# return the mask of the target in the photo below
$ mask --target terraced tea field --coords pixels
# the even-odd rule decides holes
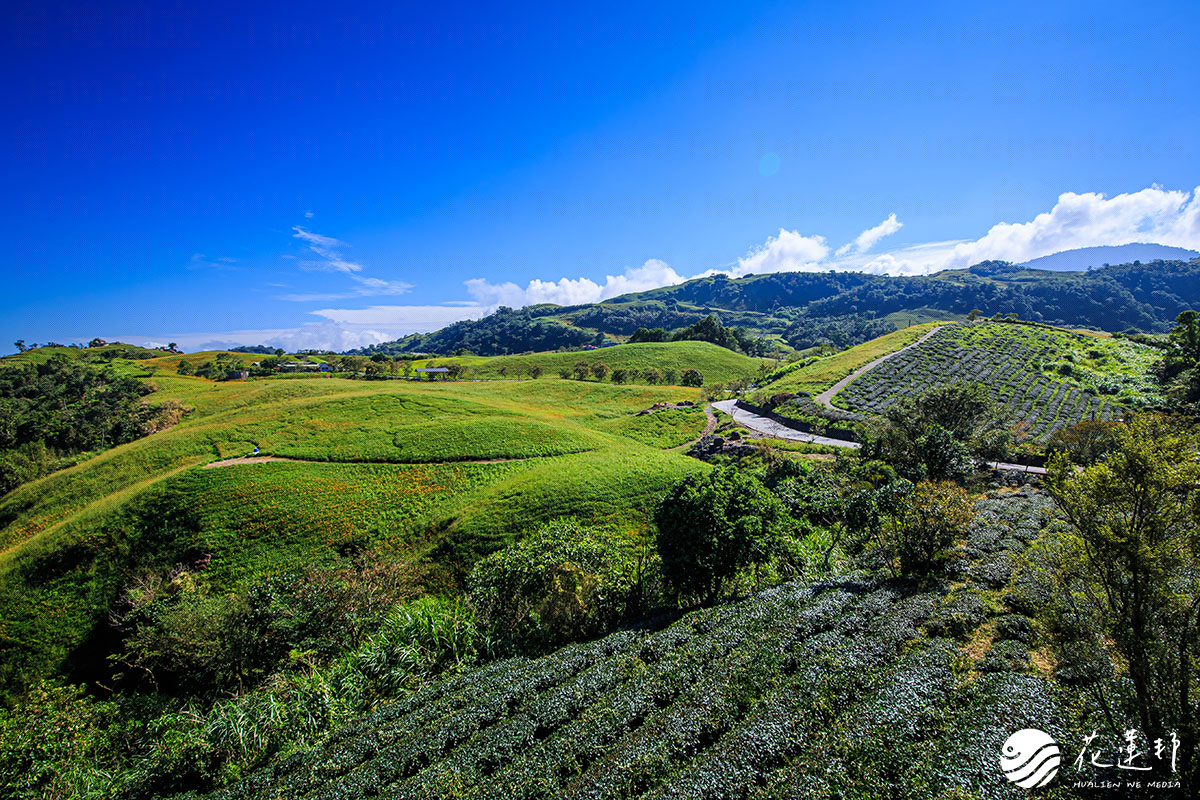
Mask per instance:
[[[982,383],[1003,411],[1007,423],[1016,426],[1022,439],[1043,442],[1053,431],[1087,420],[1107,420],[1119,417],[1126,406],[1152,404],[1157,400],[1148,371],[1157,355],[1153,349],[1122,340],[1088,337],[1059,329],[995,321],[949,324],[920,345],[899,354],[862,375],[833,397],[834,405],[859,413],[882,413],[902,397],[918,395],[929,388],[959,381]]]
[[[1016,555],[1039,534],[1049,500],[1035,494],[983,500],[976,506],[981,518],[969,536],[965,587],[927,591],[854,576],[818,584],[791,583],[730,605],[687,614],[670,625],[666,619],[537,658],[502,660],[425,689],[362,717],[310,751],[299,752],[212,796],[217,800],[471,797],[507,800],[542,798],[789,798],[929,796],[957,787],[978,798],[1023,797],[999,772],[995,751],[1014,726],[1038,726],[1061,738],[1071,735],[1077,719],[1055,684],[1032,668],[1024,637],[993,633],[970,648],[978,629],[1023,631],[1022,617],[1006,608],[996,588],[1008,583]],[[1043,796],[1064,797],[1063,791],[1052,787]]]

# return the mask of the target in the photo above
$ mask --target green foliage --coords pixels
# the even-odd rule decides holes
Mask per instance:
[[[964,536],[974,516],[965,490],[950,481],[937,482],[921,481],[901,500],[895,514],[892,529],[901,572],[907,574],[922,574],[939,568],[948,556],[948,550],[958,538]]]
[[[1115,421],[1084,421],[1072,426],[1055,431],[1050,438],[1046,448],[1048,454],[1065,453],[1070,460],[1077,465],[1088,466],[1096,463],[1118,446],[1123,424]]]
[[[699,387],[703,385],[704,381],[703,375],[697,370],[689,368],[684,370],[680,377],[680,383],[684,386]]]
[[[142,401],[153,390],[140,381],[57,355],[38,363],[0,368],[0,495],[72,463],[69,456],[134,440],[156,429],[161,412]]]
[[[710,314],[691,325],[674,332],[670,337],[671,341],[705,341],[731,350],[743,352],[752,356],[766,355],[770,348],[763,339],[750,337],[743,328],[728,328],[722,325],[719,318],[715,314]],[[666,341],[657,337],[657,332],[648,332],[646,336],[650,336],[639,341]]]
[[[978,384],[955,383],[930,389],[915,397],[904,398],[889,408],[884,419],[876,421],[871,427],[863,451],[864,457],[886,461],[911,480],[965,480],[973,470],[972,455],[993,459],[1003,455],[1008,434],[995,432],[994,408],[984,388]]]
[[[518,651],[543,650],[604,631],[639,604],[634,591],[641,585],[637,555],[629,539],[600,529],[583,525],[573,519],[561,519],[543,525],[523,539],[476,563],[468,580],[471,603],[492,635],[506,647]]]
[[[309,663],[320,663],[356,644],[366,632],[376,629],[387,610],[417,593],[417,572],[405,563],[383,561],[340,568],[310,568],[260,579],[229,593],[216,592],[204,573],[208,558],[191,565],[143,575],[126,588],[110,616],[121,643],[109,659],[122,671],[117,680],[166,693],[208,697],[246,691],[278,668],[278,662],[289,652],[304,652]]]
[[[1077,625],[1091,630],[1092,647],[1110,650],[1114,660],[1124,663],[1134,696],[1133,711],[1150,737],[1175,729],[1192,746],[1200,736],[1200,714],[1197,710],[1196,687],[1200,677],[1200,446],[1198,431],[1171,419],[1144,414],[1119,433],[1118,447],[1101,462],[1078,471],[1063,453],[1053,460],[1046,486],[1071,526],[1057,541],[1055,572],[1065,605],[1072,611]],[[1186,785],[1194,790],[1200,781],[1200,759],[1185,756]]]
[[[654,519],[658,529],[658,549],[667,581],[681,597],[702,599],[711,604],[721,596],[722,589],[742,570],[767,563],[782,547],[793,523],[784,506],[760,481],[729,468],[682,480],[662,499],[655,511]]]

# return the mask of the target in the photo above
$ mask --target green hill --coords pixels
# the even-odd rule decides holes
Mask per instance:
[[[679,330],[714,312],[726,326],[736,326],[798,350],[825,343],[839,348],[868,341],[895,327],[941,319],[963,320],[975,309],[985,316],[1016,314],[1023,319],[1068,327],[1087,327],[1110,331],[1165,332],[1179,313],[1193,306],[1200,295],[1200,261],[1155,261],[1074,272],[1040,270],[1003,262],[988,262],[926,276],[905,277],[842,272],[781,272],[734,279],[720,274],[585,305],[564,307],[540,305],[517,310],[503,309],[480,320],[459,322],[440,330],[366,348],[366,352],[417,352],[450,354],[462,347],[481,355],[579,347],[601,336],[623,340],[640,328]]]
[[[754,375],[764,360],[746,356],[707,342],[695,341],[628,344],[585,351],[485,357],[436,358],[419,361],[416,366],[444,366],[455,362],[470,368],[469,377],[492,378],[528,376],[531,367],[538,366],[544,375],[557,375],[561,369],[570,370],[579,360],[590,364],[603,362],[613,369],[637,370],[640,374],[649,369],[657,369],[661,374],[673,369],[677,375],[687,368],[701,371],[706,383],[720,383]]]
[[[247,579],[314,562],[343,562],[358,553],[388,551],[428,560],[434,584],[452,579],[478,557],[542,520],[569,515],[627,530],[643,526],[651,503],[672,481],[704,465],[669,450],[697,436],[706,421],[699,409],[636,415],[656,402],[696,399],[697,390],[678,387],[629,386],[558,380],[432,384],[403,381],[355,381],[326,378],[214,382],[163,372],[154,377],[153,403],[175,401],[192,410],[174,427],[107,451],[21,487],[0,499],[0,680],[10,689],[38,676],[73,670],[72,654],[105,625],[106,614],[124,586],[137,575],[202,555],[211,556],[213,591],[226,591]],[[249,454],[257,446],[262,455],[298,460],[203,470],[208,462]]]

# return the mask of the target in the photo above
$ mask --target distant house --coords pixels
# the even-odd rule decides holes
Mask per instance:
[[[334,368],[330,364],[322,362],[318,366],[319,372],[335,372]]]
[[[311,362],[288,362],[277,365],[280,372],[294,373],[295,372],[311,372],[320,370],[325,365]]]
[[[426,375],[431,381],[439,377],[444,380],[449,373],[449,369],[444,367],[434,367],[430,368],[419,368],[415,371],[420,375]]]
[[[250,376],[248,370],[231,370],[226,373],[226,380],[246,379]]]
[[[615,346],[622,344],[619,342],[606,340],[602,343],[601,347],[605,348]]]
[[[587,344],[588,345],[583,345],[581,349],[587,351],[599,349],[595,345]]]

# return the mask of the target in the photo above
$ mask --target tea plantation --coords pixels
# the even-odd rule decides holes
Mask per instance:
[[[932,387],[960,381],[980,383],[987,388],[1009,424],[1015,425],[1022,439],[1044,442],[1053,431],[1087,420],[1108,420],[1121,416],[1122,408],[1151,405],[1162,402],[1148,370],[1160,354],[1153,348],[1120,339],[1090,337],[1055,328],[991,320],[947,325],[923,343],[882,363],[847,386],[832,399],[835,405],[854,412],[881,413],[902,397],[918,395]]]
[[[1048,520],[1049,501],[1037,492],[998,492],[976,502],[977,517],[952,582],[933,587],[854,574],[813,583],[792,582],[727,605],[659,619],[542,657],[503,660],[426,688],[339,729],[318,747],[288,756],[212,796],[220,800],[271,798],[605,798],[816,798],[933,797],[956,786],[962,797],[1001,798],[1026,796],[1005,781],[996,761],[1000,745],[1015,728],[1037,726],[1062,740],[1078,735],[1086,722],[1080,698],[1047,678],[1036,656],[1036,632],[1020,582],[1012,582],[1014,565]],[[1070,796],[1052,787],[1043,797]]]

